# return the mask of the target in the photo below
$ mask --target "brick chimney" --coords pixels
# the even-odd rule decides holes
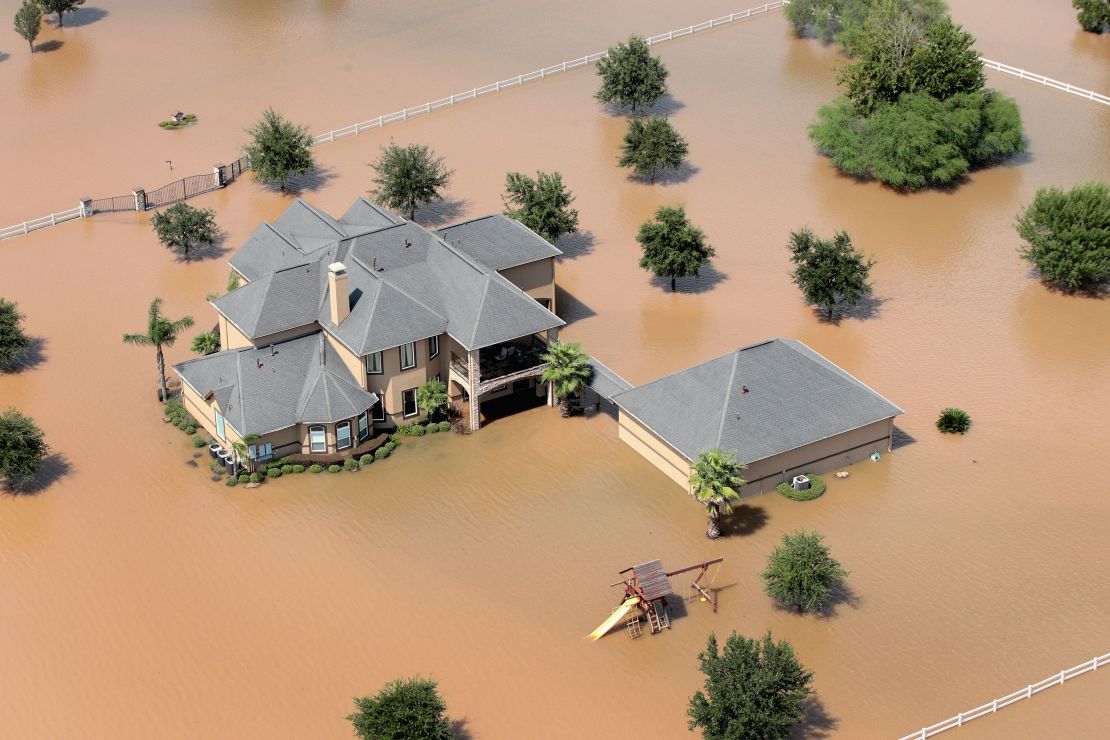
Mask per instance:
[[[328,266],[328,276],[330,311],[331,323],[338,326],[345,320],[350,313],[350,292],[348,286],[348,274],[345,265],[339,261]]]

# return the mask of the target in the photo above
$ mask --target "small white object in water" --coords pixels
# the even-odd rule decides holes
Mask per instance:
[[[836,477],[841,479],[849,477],[849,472],[847,471],[838,471],[835,475],[836,475]]]

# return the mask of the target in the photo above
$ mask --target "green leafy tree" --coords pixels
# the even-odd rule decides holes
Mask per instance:
[[[1110,0],[1072,0],[1072,6],[1078,10],[1077,19],[1082,28],[1089,32],[1099,33],[1110,30]]]
[[[226,288],[229,293],[240,287],[240,274],[233,269],[229,273],[228,281]]]
[[[31,53],[34,53],[34,42],[40,34],[43,13],[39,5],[33,0],[23,0],[22,4],[16,12],[14,18],[14,30],[28,42]]]
[[[830,240],[821,240],[807,226],[798,231],[792,232],[789,245],[792,261],[795,265],[793,280],[801,290],[807,302],[825,310],[827,320],[831,321],[837,308],[843,306],[854,306],[865,296],[873,292],[869,280],[869,274],[874,262],[853,248],[850,237],[846,232],[840,231]]]
[[[693,497],[706,506],[708,518],[707,539],[715,539],[720,536],[719,521],[722,511],[726,514],[732,514],[731,502],[740,498],[739,489],[746,484],[740,474],[747,466],[736,461],[734,452],[723,452],[719,447],[709,450],[700,452],[697,459],[692,465],[689,480]]]
[[[943,17],[947,9],[943,0],[856,0],[795,0],[784,8],[785,14],[799,36],[814,36],[826,41],[838,40],[850,55],[855,44],[868,32],[867,25],[869,18],[874,10],[883,6],[893,6],[885,12],[895,9],[905,11],[918,28],[922,28]]]
[[[575,198],[563,183],[560,172],[547,173],[538,170],[535,179],[521,173],[511,172],[506,175],[506,193],[503,197],[505,215],[520,222],[554,245],[561,235],[577,231],[579,221],[577,210],[570,208]]]
[[[687,220],[683,206],[663,207],[657,210],[654,220],[642,224],[637,235],[643,253],[640,262],[641,268],[653,271],[656,276],[670,278],[672,292],[676,291],[676,278],[698,276],[699,272],[716,254],[714,248],[708,244],[702,231]]]
[[[211,209],[199,209],[184,203],[178,203],[160,212],[155,212],[151,218],[152,228],[162,245],[169,248],[188,259],[190,247],[202,243],[212,243],[218,238],[219,230],[215,220],[215,212]]]
[[[781,545],[775,547],[768,559],[767,567],[761,575],[764,582],[764,592],[785,606],[803,610],[817,611],[827,605],[848,574],[830,554],[820,534],[798,531],[783,535]]]
[[[378,175],[372,180],[377,187],[368,192],[387,207],[409,214],[409,220],[414,220],[416,210],[419,205],[442,199],[441,189],[448,187],[454,172],[445,167],[443,158],[438,157],[427,145],[417,145],[399,146],[392,142],[383,148],[380,158],[371,165]]]
[[[202,355],[208,355],[219,351],[220,345],[220,339],[218,333],[209,331],[210,332],[199,332],[193,339],[191,346],[192,351]]]
[[[313,140],[306,126],[294,124],[272,109],[266,109],[262,118],[254,127],[246,130],[252,141],[242,149],[257,180],[265,182],[278,182],[284,192],[289,178],[312,170],[316,166],[310,150]]]
[[[0,413],[0,477],[5,478],[8,484],[17,487],[36,474],[44,458],[49,452],[49,448],[44,439],[44,435],[31,418],[12,408]]]
[[[11,365],[30,347],[31,340],[22,329],[22,320],[24,316],[18,309],[17,304],[0,297],[0,368]]]
[[[1017,221],[1017,232],[1026,243],[1020,254],[1035,266],[1044,280],[1067,292],[1097,292],[1110,283],[1110,187],[1105,183],[1089,182],[1065,191],[1054,187],[1040,189]]]
[[[423,411],[429,420],[435,420],[441,418],[446,412],[448,405],[448,398],[446,385],[442,381],[433,378],[417,388],[416,395],[418,408]]]
[[[63,14],[69,12],[75,12],[79,7],[85,3],[85,0],[37,0],[44,13],[55,13],[58,27],[63,27]]]
[[[540,357],[547,365],[541,375],[541,381],[552,385],[556,397],[560,399],[562,418],[568,418],[571,414],[571,398],[582,393],[592,377],[593,371],[589,358],[582,350],[582,345],[578,342],[562,342],[555,340],[549,343],[547,350]]]
[[[723,652],[719,651],[715,635],[711,633],[708,638],[706,650],[699,654],[700,667],[706,678],[703,690],[698,690],[691,698],[687,712],[690,730],[700,729],[707,740],[781,740],[790,736],[792,730],[805,716],[804,702],[813,692],[811,686],[813,674],[803,667],[788,641],[774,642],[769,631],[760,642],[734,633],[726,641]]]
[[[453,737],[450,721],[446,714],[446,704],[439,695],[436,682],[429,679],[414,678],[398,680],[388,683],[376,696],[355,698],[356,711],[346,718],[353,724],[356,736],[364,740],[448,740]]]
[[[649,117],[634,117],[629,120],[628,128],[621,145],[621,155],[617,163],[623,167],[632,167],[637,176],[649,178],[653,184],[659,169],[677,169],[688,154],[688,143],[665,118],[657,116]]]
[[[187,316],[177,320],[171,320],[162,315],[161,311],[162,299],[154,298],[150,305],[148,315],[148,326],[145,333],[139,334],[135,333],[123,335],[123,342],[141,346],[153,346],[156,351],[156,359],[162,400],[168,400],[168,392],[166,384],[163,348],[174,344],[180,332],[192,326],[194,322],[192,318]]]
[[[595,97],[599,102],[612,104],[637,112],[653,105],[667,93],[666,80],[668,73],[660,58],[651,56],[647,42],[642,38],[632,35],[628,41],[609,48],[607,54],[597,61],[597,72],[603,82]]]

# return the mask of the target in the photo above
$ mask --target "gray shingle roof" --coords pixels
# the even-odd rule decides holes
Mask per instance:
[[[357,416],[378,401],[377,396],[362,389],[319,331],[306,336],[277,343],[270,347],[229,350],[187,361],[173,366],[183,380],[203,397],[214,394],[226,420],[239,434],[262,434],[286,428],[298,423],[329,423]]]
[[[448,332],[467,349],[476,349],[560,326],[565,323],[490,267],[416,224],[398,218],[362,198],[354,204],[340,222],[333,222],[303,201],[296,200],[274,226],[262,226],[231,262],[252,281],[212,303],[251,339],[316,321],[357,354],[363,355]],[[513,236],[526,261],[559,252],[516,222],[500,217],[490,217],[491,222],[501,222],[499,249],[508,254]],[[338,328],[331,324],[326,269],[334,261],[347,265],[351,313]],[[337,228],[345,228],[352,236],[335,238]],[[330,235],[331,239],[320,248],[307,249]]]
[[[522,224],[501,214],[494,214],[451,225],[438,230],[437,234],[453,246],[479,262],[495,270],[501,270],[560,255],[561,251]]]
[[[591,357],[589,361],[594,372],[588,386],[604,399],[610,400],[617,394],[630,390],[634,387],[615,372],[596,359]]]
[[[796,339],[774,339],[734,351],[729,354],[615,395],[612,401],[692,461],[702,451],[717,447],[735,452],[740,462],[751,463],[903,413],[901,409]]]

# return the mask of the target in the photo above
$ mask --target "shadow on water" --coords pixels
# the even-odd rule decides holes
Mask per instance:
[[[5,364],[0,363],[0,373],[15,374],[33,369],[46,361],[45,347],[47,339],[40,337],[31,337],[28,345],[22,354]]]
[[[556,289],[556,303],[557,315],[565,321],[568,326],[578,321],[595,316],[596,312],[557,284]]]
[[[63,28],[75,28],[90,25],[103,19],[109,15],[109,11],[96,7],[82,7],[72,12],[65,14],[63,21]]]
[[[907,432],[896,425],[893,430],[892,441],[892,448],[896,450],[909,445],[916,443],[917,439],[912,436]]]
[[[62,453],[53,453],[43,460],[36,474],[30,478],[13,481],[9,479],[5,481],[0,489],[7,495],[34,495],[40,493],[71,472],[73,467]]]
[[[565,260],[570,260],[590,254],[593,250],[597,241],[591,231],[581,231],[562,236],[558,241],[555,246],[560,249],[563,253],[560,259]]]
[[[814,616],[820,619],[832,619],[836,617],[841,607],[847,607],[854,610],[859,609],[862,601],[858,594],[844,581],[830,589],[830,597],[827,603],[819,609],[812,612],[800,610],[795,606],[783,604],[774,600],[774,608],[779,612],[791,614],[803,618]]]
[[[451,737],[457,740],[471,740],[474,736],[467,727],[468,718],[463,718],[451,720]]]
[[[764,527],[770,518],[763,507],[745,503],[734,506],[732,515],[722,515],[719,521],[719,528],[722,537],[738,537],[751,535]]]
[[[804,714],[801,721],[790,734],[791,740],[818,740],[832,736],[840,725],[837,719],[829,715],[821,700],[815,695],[809,697],[803,701],[803,708]]]
[[[821,307],[813,307],[812,310],[814,315],[821,323],[839,325],[844,318],[864,320],[874,319],[880,316],[882,306],[888,299],[871,295],[863,297],[855,306],[839,306],[834,308],[830,319],[827,310]]]
[[[66,42],[55,39],[38,44],[34,48],[34,52],[40,52],[47,53],[55,51],[63,47]]]
[[[627,178],[629,181],[647,185],[659,185],[664,186],[683,183],[687,181],[699,172],[701,169],[685,161],[675,169],[662,169],[656,172],[654,180],[650,177],[633,174],[629,174]]]
[[[709,291],[727,279],[728,275],[722,272],[711,264],[702,268],[698,276],[694,277],[679,277],[676,281],[676,293],[693,294],[701,294]],[[653,285],[670,293],[670,278],[651,276],[651,281]]]
[[[0,62],[7,60],[10,56],[11,55],[5,52],[0,52]]]
[[[208,242],[192,246],[187,254],[177,253],[176,258],[178,262],[192,263],[219,258],[225,256],[229,251],[225,244],[227,238],[226,234],[221,233],[213,242]]]
[[[470,202],[465,199],[456,199],[448,200],[444,199],[417,208],[415,221],[427,226],[445,226],[459,219],[465,212]]]
[[[298,196],[304,192],[312,192],[320,189],[336,177],[332,169],[325,167],[318,167],[311,171],[288,178],[285,192],[293,196]],[[275,182],[265,185],[272,191],[277,192],[281,191],[280,183]]]

